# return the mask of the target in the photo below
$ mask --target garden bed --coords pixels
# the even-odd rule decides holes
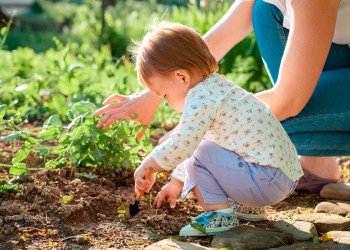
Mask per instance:
[[[192,216],[198,215],[201,211],[194,198],[192,197],[185,201],[179,199],[176,209],[170,209],[167,205],[160,209],[156,209],[152,206],[152,202],[157,192],[168,179],[168,174],[159,174],[158,179],[151,193],[144,196],[141,202],[141,210],[138,215],[132,218],[128,215],[128,206],[134,202],[133,175],[131,170],[123,170],[75,168],[64,168],[57,170],[48,170],[32,171],[20,181],[19,191],[13,192],[1,192],[0,221],[0,245],[2,250],[15,249],[141,249],[155,242],[168,238],[174,238],[189,242],[194,242],[204,246],[210,246],[212,237],[197,237],[181,238],[177,236],[179,229],[189,222]],[[283,202],[267,208],[269,216],[267,221],[248,223],[242,220],[240,224],[253,224],[258,227],[271,228],[271,221],[289,218],[296,214],[312,212],[315,205],[323,200],[318,194],[300,193],[295,193]],[[34,154],[26,158],[27,168],[35,168],[43,163]],[[349,169],[349,158],[340,158],[339,163],[345,174]],[[10,179],[6,169],[0,169],[0,179]],[[14,150],[11,145],[9,143],[0,145],[2,149]],[[3,157],[0,162],[7,163],[10,159]],[[342,181],[348,181],[349,176],[344,174]]]

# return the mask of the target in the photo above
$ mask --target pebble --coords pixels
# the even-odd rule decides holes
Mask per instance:
[[[350,250],[350,231],[331,231],[326,233],[328,234],[326,235],[330,235],[333,239],[333,241],[338,243],[341,244],[348,244]]]
[[[332,183],[324,186],[321,191],[320,194],[321,197],[329,199],[335,199],[339,200],[350,201],[350,183]]]
[[[273,225],[274,229],[278,230],[278,231],[287,233],[291,235],[295,240],[300,241],[304,241],[312,239],[318,236],[317,231],[315,225],[309,222],[301,221],[281,220],[274,222]]]
[[[208,250],[213,248],[209,248],[193,243],[188,243],[180,241],[178,241],[174,239],[166,239],[164,240],[163,240],[151,245],[144,248],[146,250],[162,250],[166,249],[167,250],[177,250],[181,249],[192,250]]]
[[[339,200],[331,200],[323,202],[322,202],[317,205],[314,210],[315,213],[324,213],[337,214],[343,216],[348,216],[346,215],[350,214],[350,202],[343,201]]]
[[[214,236],[212,241],[211,246],[215,248],[232,248],[248,250],[261,250],[290,244],[294,240],[286,233],[282,233],[256,227],[244,225],[239,226],[235,227],[228,231]]]
[[[5,222],[18,221],[22,220],[24,219],[24,215],[22,214],[18,215],[8,216],[5,217]]]
[[[308,214],[299,214],[294,216],[293,219],[297,221],[304,221],[313,223],[319,231],[323,232],[334,231],[332,230],[338,231],[347,230],[350,226],[350,218],[346,218],[335,214],[319,213],[312,213]]]

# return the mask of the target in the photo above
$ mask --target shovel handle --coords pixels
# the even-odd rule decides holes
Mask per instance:
[[[144,177],[145,180],[150,180],[152,173],[153,172],[149,169],[148,169],[145,175],[145,179]],[[144,193],[144,191],[143,191],[138,195],[136,196],[136,200],[139,201],[141,200]]]

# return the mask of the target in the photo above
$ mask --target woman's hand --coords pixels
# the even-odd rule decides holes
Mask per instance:
[[[163,98],[158,97],[148,90],[143,91],[127,96],[115,94],[107,98],[103,103],[105,106],[97,110],[94,115],[98,116],[103,114],[104,115],[101,119],[97,125],[98,128],[108,129],[110,125],[117,121],[124,119],[125,120],[129,120],[134,119],[143,125],[148,125],[150,124],[158,106],[161,102]],[[141,138],[143,134],[140,133],[136,138]],[[136,114],[136,118],[132,117]]]
[[[184,183],[176,178],[172,178],[170,182],[165,185],[157,195],[154,201],[154,206],[156,206],[156,208],[160,208],[164,201],[169,203],[171,208],[175,208],[176,204],[176,201],[180,194],[182,190]]]

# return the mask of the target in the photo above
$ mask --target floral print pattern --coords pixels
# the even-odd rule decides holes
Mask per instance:
[[[160,166],[166,170],[173,169],[184,160],[192,155],[199,143],[204,139],[211,141],[222,147],[232,151],[241,156],[248,162],[264,166],[268,166],[279,168],[292,180],[298,180],[303,174],[298,158],[296,150],[282,126],[272,113],[267,105],[258,100],[255,96],[236,85],[218,73],[213,73],[207,79],[190,89],[186,97],[184,111],[178,125],[171,134],[168,140],[158,146],[152,151],[151,155]]]

